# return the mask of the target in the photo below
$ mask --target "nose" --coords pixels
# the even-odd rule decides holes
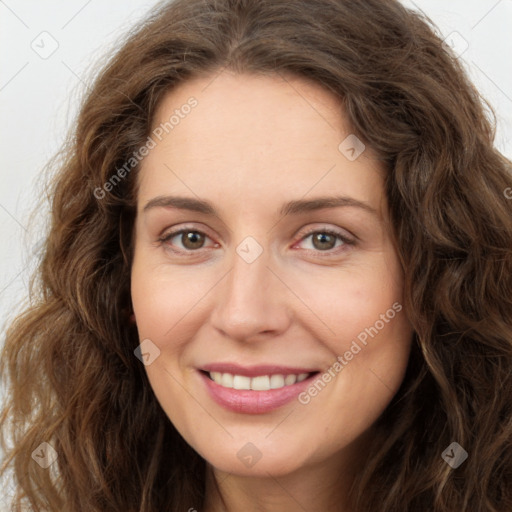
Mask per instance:
[[[286,331],[290,323],[291,314],[288,302],[290,292],[269,265],[268,251],[264,250],[262,254],[255,260],[249,263],[234,251],[232,268],[217,288],[216,304],[211,316],[212,325],[225,336],[239,341],[250,342],[277,336]]]

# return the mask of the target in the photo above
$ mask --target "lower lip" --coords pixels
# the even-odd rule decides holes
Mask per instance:
[[[291,385],[276,389],[265,391],[243,390],[238,390],[221,386],[209,378],[210,377],[199,370],[200,376],[203,380],[213,400],[220,405],[229,410],[234,412],[248,414],[261,414],[269,412],[278,408],[290,402],[309,386],[311,382],[317,375],[316,373],[304,380]]]

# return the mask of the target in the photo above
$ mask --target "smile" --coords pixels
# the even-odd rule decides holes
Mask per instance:
[[[263,366],[243,367],[231,364],[212,364],[202,368],[198,373],[207,391],[208,396],[216,403],[229,411],[245,414],[261,414],[270,412],[291,402],[305,389],[310,385],[312,380],[321,372],[317,370],[312,370],[305,368],[290,368],[274,366]]]
[[[281,375],[283,374],[264,375],[253,377],[249,377],[242,375],[234,375],[230,373],[213,372],[209,372],[209,377],[215,382],[225,388],[232,388],[238,390],[243,390],[266,391],[272,389],[278,389],[295,384],[297,382],[301,382],[311,375],[308,373]]]

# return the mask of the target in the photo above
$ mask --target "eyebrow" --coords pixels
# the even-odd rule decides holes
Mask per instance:
[[[378,217],[377,211],[367,203],[348,196],[335,196],[331,197],[320,197],[308,200],[293,200],[286,203],[281,207],[280,214],[282,216],[299,214],[327,208],[346,207],[356,207]],[[158,196],[148,201],[142,210],[145,212],[156,207],[169,208],[174,208],[192,211],[212,216],[218,216],[217,212],[211,203],[207,201],[188,197],[176,196]]]

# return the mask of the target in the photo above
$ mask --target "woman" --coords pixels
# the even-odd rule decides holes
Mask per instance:
[[[40,297],[9,329],[2,359],[10,396],[2,418],[7,469],[12,463],[19,493],[14,504],[34,510],[147,511],[327,510],[332,511],[503,511],[512,509],[512,342],[511,327],[512,214],[506,192],[512,183],[507,160],[493,148],[493,129],[477,92],[425,19],[390,0],[343,1],[179,0],[163,6],[133,33],[99,76],[81,110],[72,144],[54,182],[51,226],[39,275]]]

